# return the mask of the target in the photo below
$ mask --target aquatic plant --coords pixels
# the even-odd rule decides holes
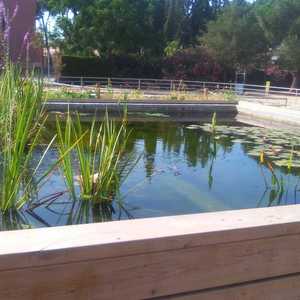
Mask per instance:
[[[213,115],[211,125],[212,129],[212,133],[216,133],[217,125],[217,116],[216,111]]]
[[[45,90],[43,94],[43,98],[46,100],[61,99],[80,99],[95,98],[97,94],[90,90],[82,90],[68,89],[64,87],[65,88],[60,88],[53,90]]]
[[[63,158],[61,161],[60,166],[62,169],[65,179],[66,184],[74,200],[76,197],[74,181],[74,174],[72,162],[73,161],[72,157],[72,153],[69,151],[67,155],[63,155],[73,146],[73,125],[70,113],[68,111],[65,122],[64,127],[62,125],[60,120],[58,116],[56,118],[57,142],[57,147],[59,154]]]
[[[287,168],[289,172],[292,170],[293,163],[294,153],[294,147],[292,147],[291,153],[290,153],[287,164]]]
[[[38,79],[34,79],[33,77],[23,78],[19,69],[8,63],[0,78],[0,141],[1,163],[0,186],[1,184],[0,195],[0,209],[3,211],[13,208],[19,209],[24,205],[32,189],[29,185],[33,182],[27,172],[31,167],[30,162],[35,148],[37,145],[45,119],[42,101],[42,82]]]
[[[141,89],[134,89],[133,91],[132,89],[129,95],[129,99],[137,100],[142,99],[144,98],[144,94]]]
[[[129,165],[130,159],[122,159],[130,133],[126,127],[126,116],[121,124],[109,119],[107,112],[103,121],[100,125],[94,118],[88,130],[85,129],[78,113],[73,121],[69,113],[63,130],[59,120],[57,118],[57,128],[59,139],[58,147],[60,153],[64,153],[76,140],[77,142],[74,153],[78,162],[79,171],[76,177],[72,168],[72,158],[70,152],[61,162],[61,167],[65,177],[67,185],[71,193],[75,194],[75,187],[76,181],[80,186],[82,200],[92,200],[100,203],[112,201],[118,192],[122,182],[129,174],[132,169]]]
[[[79,180],[83,199],[91,199],[97,202],[110,201],[114,198],[116,192],[118,192],[121,182],[128,174],[126,171],[126,164],[122,165],[121,161],[123,152],[124,152],[129,135],[124,122],[118,126],[115,121],[109,120],[108,114],[106,114],[105,119],[98,128],[97,123],[93,121],[88,137],[88,143],[86,143],[82,140],[77,147],[77,153],[79,161],[80,173]],[[77,116],[77,120],[75,124],[76,138],[79,138],[83,133],[82,127],[79,116]]]
[[[230,101],[234,101],[238,98],[237,97],[236,93],[232,90],[227,90],[223,91],[223,96],[225,100]]]

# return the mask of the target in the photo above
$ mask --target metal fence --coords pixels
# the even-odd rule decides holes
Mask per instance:
[[[259,96],[263,97],[270,96],[280,96],[284,97],[291,96],[300,96],[300,89],[294,89],[292,90],[288,88],[268,85],[262,85],[242,84],[234,83],[214,82],[196,81],[178,80],[156,79],[127,78],[103,77],[73,77],[63,76],[56,82],[52,82],[52,84],[80,87],[96,87],[118,89],[136,89],[146,91],[153,93],[168,93],[171,91],[175,91],[198,92],[206,89],[210,91],[231,91],[236,94],[254,96]]]

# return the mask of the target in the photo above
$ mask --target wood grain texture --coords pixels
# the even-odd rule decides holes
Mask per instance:
[[[173,217],[67,227],[0,233],[0,300],[28,299],[60,299],[64,300],[75,299],[143,299],[167,296],[208,289],[216,289],[220,287],[293,274],[300,272],[300,206],[285,207]]]
[[[289,276],[257,282],[211,290],[187,294],[185,295],[173,296],[160,298],[159,300],[165,299],[166,300],[242,300],[300,300],[300,275],[296,275],[294,276]]]

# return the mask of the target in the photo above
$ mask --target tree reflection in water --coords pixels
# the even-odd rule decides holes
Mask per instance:
[[[205,169],[207,173],[207,181],[208,189],[212,192],[221,182],[215,179],[218,175],[216,167],[220,159],[234,155],[233,150],[239,148],[243,153],[243,159],[257,163],[259,173],[255,174],[257,182],[264,185],[264,190],[257,204],[257,207],[279,205],[291,202],[290,195],[294,194],[294,202],[297,203],[300,189],[299,171],[293,169],[289,171],[284,168],[275,167],[272,162],[261,164],[258,159],[251,157],[247,154],[252,145],[248,143],[237,145],[232,136],[224,136],[220,137],[216,134],[211,134],[200,129],[194,130],[188,130],[186,124],[181,124],[169,122],[158,122],[154,123],[142,122],[137,124],[129,124],[133,129],[132,134],[128,142],[124,157],[136,157],[142,154],[143,156],[138,165],[138,187],[147,184],[152,184],[153,177],[165,173],[166,177],[171,176],[179,176],[177,181],[180,185],[180,176],[185,172],[190,172],[194,169]],[[128,186],[109,203],[101,204],[95,204],[88,201],[73,201],[65,191],[57,191],[49,196],[37,199],[37,195],[33,195],[31,201],[19,212],[11,211],[4,215],[0,216],[0,226],[2,230],[9,230],[36,227],[92,223],[133,218],[135,208],[130,206],[126,201],[138,189],[133,186]],[[299,178],[295,185],[295,178]]]

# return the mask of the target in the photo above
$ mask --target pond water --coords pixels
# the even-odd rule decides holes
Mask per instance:
[[[115,220],[166,216],[220,211],[281,205],[296,204],[300,202],[300,150],[300,137],[276,130],[251,127],[241,124],[219,124],[213,134],[209,125],[159,121],[130,123],[129,125],[133,130],[126,151],[139,161],[121,188],[120,199],[116,199],[111,206],[94,206],[87,202],[78,201],[74,202],[66,191],[63,175],[57,169],[38,193],[35,200],[21,212],[1,217],[0,229],[4,230],[20,228],[29,228],[87,223]],[[40,170],[41,175],[57,158],[57,151],[51,148]],[[42,152],[36,154],[37,160]],[[74,169],[78,163],[74,160]]]

